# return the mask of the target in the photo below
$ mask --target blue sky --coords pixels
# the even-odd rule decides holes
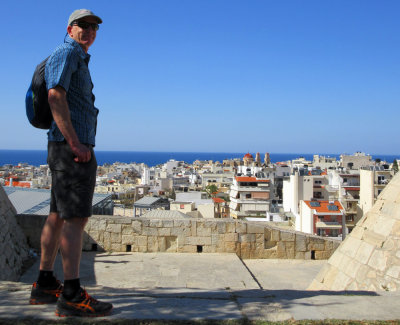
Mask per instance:
[[[1,124],[0,149],[46,149],[46,131],[35,129],[28,124],[24,111],[24,98],[35,66],[48,55],[64,38],[68,17],[74,9],[89,8],[103,19],[96,41],[89,51],[92,56],[90,66],[99,114],[97,141],[97,150],[239,152],[312,153],[350,153],[361,151],[372,154],[400,154],[399,124],[400,118],[400,1],[336,0],[275,0],[180,0],[98,1],[7,1],[2,4],[3,17],[1,23],[3,29],[0,38],[3,49],[0,55],[2,72],[0,76],[1,98],[0,108]]]

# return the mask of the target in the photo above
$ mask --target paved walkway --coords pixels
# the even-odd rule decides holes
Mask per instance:
[[[272,260],[241,260],[234,254],[189,254],[167,253],[83,253],[81,268],[81,281],[89,292],[97,298],[109,301],[114,304],[113,314],[106,319],[166,319],[170,320],[227,319],[241,319],[277,321],[292,319],[326,319],[389,320],[400,319],[400,292],[339,292],[309,291],[305,290],[326,261]],[[31,284],[37,279],[38,260],[24,275],[19,282],[0,282],[0,319],[31,317],[41,319],[58,319],[54,314],[55,305],[30,306],[28,302]],[[58,257],[56,264],[56,272],[62,280],[61,264]]]

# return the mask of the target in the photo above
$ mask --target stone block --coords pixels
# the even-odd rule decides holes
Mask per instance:
[[[255,238],[256,242],[257,243],[264,245],[265,240],[264,237],[264,233],[258,234],[260,233],[256,234],[255,233],[256,240]]]
[[[122,235],[133,235],[133,233],[134,233],[131,225],[127,226],[128,225],[124,225],[122,228]]]
[[[147,251],[150,252],[158,252],[159,250],[159,246],[158,237],[156,236],[148,236],[147,239]]]
[[[254,249],[252,244],[248,242],[242,242],[241,244],[240,242],[241,258],[246,259],[251,258],[253,253],[253,249]]]
[[[363,238],[364,241],[377,247],[381,247],[386,238],[382,235],[373,231],[367,229],[367,230],[364,231]]]
[[[159,228],[163,226],[162,223],[163,225],[163,221],[161,220],[150,220],[149,228],[150,227]]]
[[[276,259],[277,257],[277,250],[275,249],[264,249],[263,254],[263,258],[266,259]]]
[[[103,219],[101,219],[100,221],[99,219],[98,229],[101,230],[106,231],[107,225],[107,221]]]
[[[140,246],[146,246],[147,248],[147,236],[137,236],[136,239],[137,241],[137,245]]]
[[[285,259],[287,258],[285,242],[280,241],[280,242],[277,243],[277,246],[276,255],[279,260],[280,258]]]
[[[171,228],[171,235],[178,236],[183,236],[187,237],[192,236],[192,232],[190,227],[173,227],[175,228]]]
[[[229,253],[235,253],[237,248],[237,243],[232,241],[227,241],[229,242],[225,242],[224,247],[226,252]]]
[[[248,223],[247,226],[247,233],[250,234],[264,234],[264,226],[251,223]]]
[[[362,242],[361,240],[350,235],[350,236],[347,237],[345,243],[344,241],[341,247],[340,246],[340,251],[344,253],[346,255],[352,258],[354,258]]]
[[[235,223],[234,221],[228,221],[230,222],[226,222],[226,233],[235,233],[236,230]]]
[[[369,260],[368,265],[372,268],[379,271],[383,271],[386,269],[387,263],[387,258],[382,250],[375,249],[370,259]]]
[[[111,233],[121,233],[122,229],[122,225],[120,224],[108,224],[106,228],[106,232],[107,231]]]
[[[113,243],[117,243],[121,244],[121,233],[111,233],[111,242]]]
[[[203,226],[205,225],[197,223],[196,236],[203,237],[211,236],[212,231],[211,228]]]
[[[222,237],[222,241],[224,237],[222,236],[224,235],[212,234],[211,237],[211,245],[215,247],[219,245],[220,237]]]
[[[190,228],[192,223],[191,220],[173,220],[174,223],[174,227],[185,227]]]
[[[115,223],[118,224],[122,224],[120,225],[127,224],[131,224],[131,218],[128,218],[124,217],[126,218],[119,218],[115,219]]]
[[[364,228],[360,226],[356,226],[352,231],[350,235],[346,238],[349,238],[350,236],[357,239],[362,239],[362,237],[364,233]]]
[[[331,257],[329,260],[329,263],[334,266],[338,268],[340,266],[343,259],[345,255],[343,254],[341,250],[337,250]]]
[[[247,232],[247,225],[246,223],[237,221],[235,225],[235,232],[236,232],[240,234],[248,233]]]
[[[350,283],[351,279],[344,273],[340,271],[339,271],[333,283],[332,288],[334,290],[345,290],[348,284]]]
[[[150,219],[145,218],[141,218],[137,221],[141,220],[139,221],[142,223],[142,227],[149,227],[150,225]]]
[[[226,228],[226,223],[224,222],[217,222],[217,230],[218,234],[225,234],[226,232],[227,226]]]
[[[177,238],[176,236],[166,236],[165,239],[165,251],[168,252],[177,252],[178,247]]]
[[[228,242],[235,242],[239,240],[239,234],[237,233],[228,233],[224,235],[224,240]]]
[[[310,241],[308,245],[308,250],[317,250],[321,251],[325,249],[325,243],[323,239],[315,238],[310,238]]]
[[[281,240],[284,241],[290,242],[291,241],[295,241],[295,234],[290,232],[282,231],[280,235],[281,236]]]
[[[146,253],[148,252],[147,248],[147,244],[146,246],[137,246],[137,251],[139,252]]]
[[[387,270],[386,275],[387,275],[397,280],[399,280],[400,278],[400,266],[396,265],[394,266],[392,266]]]
[[[194,246],[201,245],[211,245],[211,237],[187,237],[186,240],[186,245],[190,245]]]
[[[187,253],[197,253],[197,246],[191,245],[187,245],[183,246],[180,250],[180,252]]]
[[[174,220],[163,220],[162,222],[162,226],[165,228],[173,228],[174,226]]]
[[[131,235],[122,235],[121,244],[124,245],[131,245],[135,244],[135,237],[134,237]]]
[[[143,227],[142,234],[148,236],[157,236],[158,234],[158,232],[157,228],[151,227]]]
[[[196,221],[191,221],[191,236],[196,237],[197,235],[197,225]]]
[[[215,253],[217,251],[215,246],[204,246],[203,249],[203,253]]]
[[[395,219],[391,219],[387,217],[379,217],[377,221],[377,225],[378,226],[374,227],[374,232],[381,235],[385,237],[389,236],[392,231],[394,225],[396,221]]]
[[[170,236],[171,234],[171,228],[158,228],[158,235],[161,236]]]
[[[273,229],[271,231],[271,241],[275,241],[276,242],[280,241],[281,238],[280,237],[281,232],[279,230]]]
[[[400,220],[400,202],[391,202],[385,201],[384,205],[382,207],[381,211],[380,211],[382,215],[386,216],[386,218],[395,219]],[[394,191],[397,191],[398,193],[398,189]]]
[[[239,234],[239,242],[255,242],[255,234]]]
[[[132,222],[132,226],[133,232],[140,234],[142,231],[142,222],[135,220],[133,221]]]
[[[116,252],[121,252],[125,250],[122,249],[122,245],[119,243],[112,243],[111,246],[111,251]]]
[[[318,260],[322,260],[329,259],[331,255],[331,252],[323,251],[316,251],[315,254],[315,259]]]
[[[375,246],[365,242],[361,242],[361,243],[354,258],[358,261],[363,264],[367,264],[368,261],[375,247]]]
[[[302,235],[296,234],[295,243],[295,248],[296,252],[303,252],[307,251],[307,243],[306,236]]]
[[[296,251],[295,254],[295,259],[297,259],[304,260],[305,258],[305,252],[301,251]]]

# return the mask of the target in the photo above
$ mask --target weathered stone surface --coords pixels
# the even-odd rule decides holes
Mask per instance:
[[[400,174],[399,172],[385,188],[372,208],[358,223],[353,231],[344,241],[328,261],[328,271],[322,276],[318,275],[309,289],[318,290],[400,290],[399,282],[400,272],[400,253],[399,249],[400,225]]]
[[[262,234],[264,233],[264,229],[265,227],[260,225],[252,224],[251,223],[247,225],[247,233],[250,234]]]

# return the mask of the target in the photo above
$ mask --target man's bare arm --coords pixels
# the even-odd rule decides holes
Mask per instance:
[[[53,88],[48,91],[48,99],[54,120],[69,145],[70,145],[71,149],[76,156],[75,161],[78,162],[86,162],[90,161],[91,157],[91,152],[85,145],[81,144],[71,122],[69,109],[67,100],[66,95],[66,91],[62,87],[56,86],[58,87]]]

